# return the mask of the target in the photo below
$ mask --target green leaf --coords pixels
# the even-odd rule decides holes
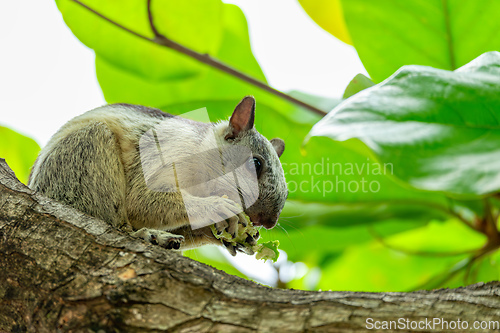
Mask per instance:
[[[490,52],[479,57],[472,62],[454,72],[419,66],[405,66],[384,82],[345,101],[314,126],[310,133],[311,136],[326,136],[336,140],[359,139],[372,149],[381,162],[394,164],[394,175],[417,188],[434,191],[442,191],[452,195],[466,195],[472,197],[500,191],[500,102],[498,95],[500,88],[500,52]]]
[[[257,100],[256,128],[268,138],[281,137],[286,141],[286,151],[282,158],[291,190],[290,198],[306,201],[334,202],[342,206],[347,203],[368,201],[367,210],[374,208],[373,201],[380,207],[392,199],[407,200],[421,200],[427,203],[445,202],[442,197],[401,187],[383,173],[371,175],[368,170],[369,164],[374,162],[370,152],[359,144],[347,147],[342,143],[335,143],[328,140],[318,144],[314,143],[301,150],[302,140],[319,117],[293,106],[250,85],[215,69],[210,69],[201,75],[190,78],[155,81],[121,69],[101,59],[97,59],[97,74],[107,102],[124,102],[154,106],[171,113],[178,114],[203,107],[207,108],[212,120],[227,119],[240,99],[247,94],[253,94]],[[224,5],[224,38],[217,57],[230,65],[256,77],[265,79],[251,52],[245,19],[239,8],[231,5]],[[310,169],[318,164],[341,163],[343,170],[339,175],[326,172],[319,174]],[[349,185],[360,187],[362,181],[373,182],[373,188],[380,186],[379,193],[363,193],[362,189],[350,192]],[[308,96],[309,101],[324,106],[333,105],[336,101],[329,101],[313,96]],[[337,179],[340,191],[317,187],[318,181],[326,186],[337,185]],[[391,216],[390,209],[382,211],[377,209],[372,211],[384,216]],[[361,172],[352,172],[347,169],[362,168]],[[304,192],[296,187],[302,183]]]
[[[354,45],[367,71],[375,82],[380,82],[402,66],[412,64],[430,66],[441,69],[454,70],[485,52],[500,49],[500,21],[498,17],[500,1],[471,1],[449,0],[404,1],[396,0],[377,1],[367,0],[341,0],[347,26]]]
[[[347,87],[343,95],[343,99],[346,99],[365,89],[373,86],[374,84],[369,78],[362,74],[357,74],[350,82]]]
[[[40,150],[39,145],[32,139],[22,135],[8,128],[0,126],[0,158],[4,158],[9,166],[14,172],[20,181],[26,184],[29,176],[30,169],[34,162]]]
[[[198,101],[223,100],[237,102],[244,96],[253,93],[262,96],[262,92],[237,78],[231,76],[216,69],[203,65],[205,70],[197,76],[187,77],[177,77],[173,76],[160,80],[153,80],[146,75],[138,73],[132,69],[118,66],[115,59],[108,60],[97,56],[96,63],[97,77],[106,99],[110,103],[122,102],[162,107],[185,103],[190,103]],[[265,77],[251,51],[245,17],[238,7],[231,5],[223,5],[222,10],[222,17],[218,24],[222,24],[223,30],[221,44],[214,56],[220,60],[227,63],[233,67],[265,82]],[[165,62],[160,65],[167,71],[177,71],[177,65],[171,67],[171,63]]]
[[[367,225],[366,223],[335,225],[336,219],[330,220],[332,225],[324,224],[317,225],[314,217],[307,215],[302,218],[303,221],[311,220],[311,225],[307,226],[302,226],[301,219],[295,215],[295,218],[289,217],[285,211],[280,220],[280,227],[269,230],[265,230],[261,229],[261,242],[277,239],[280,240],[280,249],[286,252],[289,260],[296,262],[300,261],[306,263],[309,267],[319,266],[333,254],[339,254],[350,246],[362,245],[374,239],[374,236],[370,229],[374,225],[381,236],[388,236],[407,231],[416,228],[422,227],[427,222],[417,221],[418,222],[392,219],[383,220]],[[306,214],[311,211],[305,211]]]
[[[319,226],[340,228],[351,227],[358,225],[364,225],[376,222],[389,221],[392,219],[398,219],[399,221],[426,222],[434,218],[447,219],[448,213],[445,206],[431,205],[429,201],[408,200],[406,201],[393,198],[386,201],[380,200],[354,202],[347,202],[340,197],[338,197],[339,202],[332,201],[327,203],[309,202],[309,203],[288,199],[281,216],[284,226],[291,225],[295,228],[302,230],[304,228],[312,226]],[[307,216],[307,219],[296,219],[301,216]]]
[[[373,241],[363,245],[349,247],[324,270],[318,288],[325,289],[364,291],[410,291],[425,285],[428,281],[442,274],[466,258],[467,254],[460,254],[449,256],[432,255],[422,256],[414,255],[389,248],[377,241]],[[450,220],[445,223],[432,222],[427,226],[384,238],[385,242],[391,246],[399,249],[411,251],[452,252],[477,249],[484,245],[485,237],[473,231],[456,220]],[[449,285],[446,283],[434,287],[445,287]],[[380,233],[378,226],[376,231]],[[445,277],[447,273],[440,278]]]
[[[77,37],[86,45],[94,50],[98,59],[105,61],[112,62],[115,66],[154,80],[194,76],[206,70],[206,67],[191,59],[174,51],[139,38],[113,25],[71,0],[55,0],[61,12],[66,23]],[[152,1],[152,11],[155,25],[158,31],[173,40],[200,53],[214,54],[219,50],[223,32],[222,19],[222,3],[218,0],[195,0],[187,2],[169,1]],[[149,23],[146,2],[141,0],[106,1],[86,0],[85,4],[114,21],[131,30],[150,38],[154,37]],[[164,64],[176,64],[168,67]]]
[[[352,42],[347,29],[343,15],[341,0],[299,0],[300,4],[311,18],[321,27],[345,43],[352,45]]]

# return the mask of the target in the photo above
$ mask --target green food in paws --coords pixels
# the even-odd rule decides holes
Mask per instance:
[[[238,229],[238,233],[234,239],[232,235],[225,230],[218,236],[217,231],[214,225],[211,225],[211,227],[213,234],[217,239],[224,240],[232,244],[240,244],[248,248],[251,248],[256,254],[256,259],[271,260],[275,263],[279,256],[278,248],[279,244],[279,240],[269,241],[261,244],[257,244],[252,246],[246,240],[249,235],[253,237],[258,233],[258,230],[255,228],[247,215],[245,215],[248,224],[244,227],[240,225],[240,228]]]
[[[256,252],[256,259],[271,260],[274,262],[276,262],[279,256],[278,245],[279,247],[279,241],[277,240],[273,240],[275,241],[270,241],[260,244],[255,245],[252,249]]]

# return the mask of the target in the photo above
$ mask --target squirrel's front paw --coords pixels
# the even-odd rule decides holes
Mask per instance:
[[[169,232],[161,230],[143,228],[130,234],[135,237],[141,238],[149,242],[154,245],[158,245],[167,249],[175,249],[175,250],[179,249],[185,238],[181,235],[173,234]]]
[[[254,253],[251,247],[257,243],[258,235],[251,235],[246,232],[247,221],[243,213],[218,223],[214,224],[215,232],[217,234],[216,238],[220,236],[223,244],[231,255],[235,256],[237,252],[242,252],[251,255]]]
[[[227,217],[226,219],[221,221],[214,224],[218,234],[221,235],[225,231],[230,234],[234,239],[238,234],[239,225],[246,227],[247,223],[246,217],[242,211],[242,207],[230,199],[226,197],[222,197],[217,199],[217,203],[215,207],[217,212],[221,215]]]
[[[227,209],[234,209],[235,206],[238,210],[233,215],[226,219],[213,225],[213,232],[216,238],[221,239],[223,244],[231,255],[235,256],[237,252],[242,252],[251,255],[254,253],[252,248],[257,242],[259,235],[258,230],[252,227],[250,221],[239,205],[228,199],[225,199],[228,204]]]

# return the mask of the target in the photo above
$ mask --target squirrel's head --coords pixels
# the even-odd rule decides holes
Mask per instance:
[[[248,215],[255,226],[263,226],[267,229],[273,228],[277,222],[288,195],[285,177],[279,158],[284,151],[285,144],[282,139],[276,138],[269,141],[254,128],[255,110],[255,100],[252,96],[247,96],[237,105],[229,121],[229,124],[225,132],[224,140],[228,143],[235,146],[243,146],[251,150],[252,156],[248,159],[247,163],[251,165],[257,179],[259,195],[249,207],[244,207],[244,211]]]

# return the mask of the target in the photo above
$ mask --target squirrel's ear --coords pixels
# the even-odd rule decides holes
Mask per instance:
[[[279,138],[275,138],[271,140],[270,141],[278,156],[279,157],[282,155],[285,149],[285,144],[283,140]]]
[[[239,134],[241,132],[252,129],[254,127],[255,109],[255,98],[251,96],[247,96],[241,100],[241,101],[236,107],[230,119],[229,123],[230,129],[230,134],[226,135],[226,139],[232,138],[232,139],[236,138]]]

